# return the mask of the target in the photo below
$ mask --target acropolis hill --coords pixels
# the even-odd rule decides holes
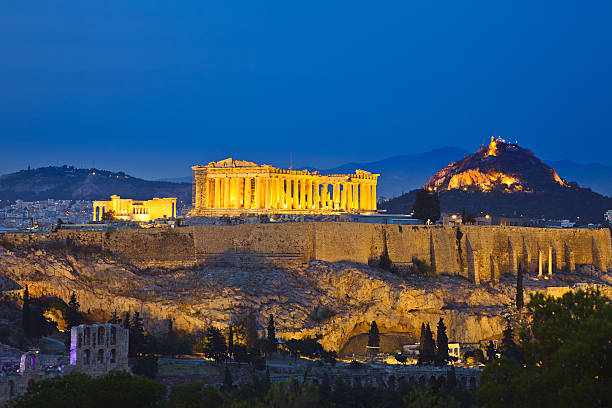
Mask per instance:
[[[177,327],[195,331],[212,324],[225,328],[236,316],[253,311],[262,329],[268,314],[273,313],[277,322],[277,335],[287,338],[321,334],[324,346],[348,353],[355,352],[370,322],[376,319],[383,334],[383,350],[392,352],[400,344],[418,340],[420,322],[436,323],[440,316],[445,318],[451,339],[464,342],[500,337],[507,317],[514,313],[515,267],[519,262],[526,266],[525,289],[527,293],[538,291],[556,295],[577,287],[597,287],[610,295],[612,278],[607,270],[610,260],[610,236],[607,230],[565,230],[507,227],[432,227],[319,222],[175,228],[166,230],[60,231],[50,234],[5,234],[1,236],[0,263],[5,278],[1,285],[7,290],[19,290],[28,284],[32,296],[44,294],[67,299],[74,290],[83,309],[99,313],[104,320],[112,310],[142,312],[149,330],[164,332],[167,316],[173,316]],[[398,269],[412,269],[411,274],[393,273],[379,268],[378,263],[384,253]],[[415,267],[418,263],[430,265],[436,277],[426,276]],[[544,277],[538,279],[541,264]],[[549,264],[553,275],[547,277]]]

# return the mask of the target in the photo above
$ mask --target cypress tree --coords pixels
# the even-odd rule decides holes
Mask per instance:
[[[429,323],[427,323],[424,330],[423,343],[421,348],[422,350],[419,356],[419,364],[432,364],[435,360],[435,343],[433,339],[433,335],[430,328]]]
[[[28,285],[26,284],[23,296],[22,319],[22,326],[25,336],[28,337],[31,335],[31,320],[30,305],[29,292]]]
[[[142,320],[139,315],[139,311],[135,311],[132,320],[130,329],[129,342],[129,354],[132,356],[137,356],[142,350],[144,343],[144,328]]]
[[[376,347],[376,348],[380,347],[380,339],[379,330],[375,321],[372,321],[370,330],[368,336],[368,346],[371,347]]]
[[[69,302],[67,306],[67,323],[69,328],[80,325],[82,322],[82,316],[79,311],[80,305],[77,300],[75,292],[73,291],[70,297]]]
[[[228,339],[228,348],[227,346],[228,354],[231,358],[232,357],[234,352],[233,341],[233,336],[234,338],[233,331],[233,327],[231,324],[229,328]]]
[[[131,327],[130,318],[130,314],[129,312],[125,312],[123,322],[123,327],[126,329],[130,329]]]
[[[420,360],[423,353],[425,342],[425,336],[426,330],[425,323],[422,323],[421,328],[420,334],[419,351],[419,363],[420,365]]]
[[[448,352],[448,338],[446,332],[446,327],[443,321],[443,318],[440,318],[437,327],[437,344],[436,359],[437,363],[441,365],[445,365],[450,359]]]
[[[277,342],[276,338],[274,321],[273,316],[274,315],[270,314],[267,330],[268,338],[268,346],[269,352],[275,352],[277,349]]]
[[[109,324],[119,324],[121,321],[119,317],[118,318],[117,310],[115,309],[112,314],[111,318],[108,321]]]
[[[518,272],[517,271],[516,293],[516,308],[520,311],[524,306],[524,302],[523,279],[523,272],[522,265],[519,265]]]
[[[497,351],[495,346],[492,340],[490,340],[486,348],[487,356],[487,361],[491,361],[495,359],[496,357],[496,353]]]

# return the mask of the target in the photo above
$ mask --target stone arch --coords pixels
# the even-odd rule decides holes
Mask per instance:
[[[90,341],[91,333],[91,329],[88,327],[87,326],[84,330],[84,345],[89,345]]]
[[[476,381],[474,377],[472,375],[469,380],[469,386],[471,390],[472,388],[472,390],[476,388]]]
[[[110,341],[111,345],[115,345],[117,340],[117,330],[116,326],[111,326],[111,336]]]
[[[28,369],[34,371],[37,369],[36,362],[36,356],[32,354],[28,355]]]
[[[91,353],[89,349],[85,349],[83,353],[83,357],[84,359],[83,363],[87,365],[90,364]]]
[[[436,381],[436,377],[434,375],[430,375],[432,376],[429,379],[429,385],[435,385]]]
[[[95,210],[94,221],[100,221],[101,219],[101,210],[100,206],[96,206]]]
[[[97,355],[97,363],[99,364],[103,364],[104,362],[104,349],[99,349]]]
[[[15,396],[15,385],[14,380],[10,380],[8,381],[9,393],[9,398],[11,398]]]
[[[422,375],[420,376],[418,381],[420,385],[425,385],[425,377],[426,376]]]
[[[110,352],[110,363],[116,363],[116,349],[111,349]]]

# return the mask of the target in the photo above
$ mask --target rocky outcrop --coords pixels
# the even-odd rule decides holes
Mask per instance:
[[[505,317],[514,312],[514,277],[504,275],[496,286],[476,286],[459,276],[441,276],[430,278],[413,275],[402,277],[381,270],[354,263],[313,261],[303,267],[281,268],[268,264],[248,264],[242,268],[234,264],[213,264],[173,270],[159,269],[142,270],[97,253],[85,255],[55,254],[52,250],[37,249],[30,246],[12,250],[0,249],[0,269],[6,291],[28,284],[31,295],[54,295],[66,300],[75,291],[82,310],[113,312],[140,311],[149,331],[158,332],[165,330],[167,317],[172,316],[177,327],[193,331],[203,330],[209,323],[223,328],[237,317],[254,310],[262,330],[270,313],[275,316],[278,335],[286,338],[320,335],[326,348],[339,350],[352,338],[366,332],[374,319],[383,333],[402,333],[404,341],[416,340],[421,323],[429,322],[433,327],[442,316],[448,327],[449,338],[454,341],[469,342],[500,337],[505,324]],[[526,291],[544,291],[559,295],[572,288],[598,285],[605,292],[612,295],[609,273],[579,272],[555,274],[552,279],[538,280],[532,275],[525,277]]]

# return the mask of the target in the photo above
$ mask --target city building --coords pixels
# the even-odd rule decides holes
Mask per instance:
[[[612,226],[612,209],[610,210],[609,210],[604,213],[604,217],[607,222]]]
[[[116,195],[112,195],[110,201],[93,201],[93,221],[102,221],[104,213],[111,213],[114,218],[126,221],[147,222],[164,218],[172,218],[176,217],[176,206],[177,198],[154,198],[151,200],[139,201],[131,199],[123,199]]]
[[[225,215],[240,215],[246,213],[290,213],[313,214],[346,213],[373,213],[376,209],[376,187],[378,175],[359,169],[353,174],[324,175],[306,170],[281,169],[268,165],[261,165],[251,162],[228,159],[203,165],[193,166],[193,205],[192,216]]]

